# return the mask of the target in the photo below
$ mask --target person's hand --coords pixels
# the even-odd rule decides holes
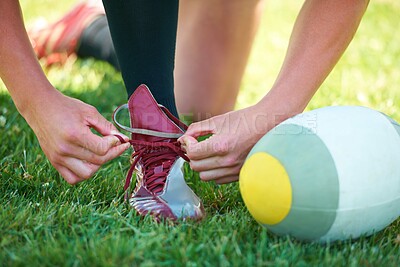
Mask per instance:
[[[246,157],[253,146],[271,127],[267,125],[267,117],[257,110],[256,105],[249,108],[237,111],[231,112],[199,122],[191,124],[185,134],[177,140],[181,142],[189,158],[191,168],[199,173],[201,179],[205,181],[214,181],[219,184],[227,183],[237,181],[239,177],[239,173]],[[208,134],[213,134],[207,139],[198,143],[196,138]]]
[[[68,97],[55,90],[49,90],[45,97],[34,98],[29,108],[29,113],[24,116],[28,123],[35,133],[42,149],[51,163],[68,183],[75,184],[89,178],[99,169],[101,165],[123,153],[129,147],[129,143],[121,144],[119,140],[114,134],[120,135],[128,142],[127,137],[119,133],[115,127],[103,117],[94,107],[73,98]],[[95,130],[103,136],[92,133],[91,129]]]

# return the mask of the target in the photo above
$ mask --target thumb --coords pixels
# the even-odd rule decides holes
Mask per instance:
[[[196,144],[199,142],[194,137],[187,135],[183,135],[183,136],[178,139],[178,140],[181,144],[182,148],[185,152],[187,152],[191,145]]]
[[[89,126],[94,129],[103,136],[116,135],[120,136],[125,142],[129,142],[129,138],[123,134],[119,132],[113,124],[105,119],[97,110],[90,115],[92,116],[88,116],[87,115],[86,120]]]

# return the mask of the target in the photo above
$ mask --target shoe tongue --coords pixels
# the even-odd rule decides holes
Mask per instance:
[[[169,133],[183,133],[183,130],[176,125],[161,109],[152,95],[149,89],[146,85],[140,85],[134,92],[131,96],[128,102],[131,124],[131,128],[137,128]],[[166,142],[170,141],[174,141],[177,139],[168,139],[168,138],[139,134],[132,133],[132,140],[141,140],[151,142],[157,142],[162,141]]]

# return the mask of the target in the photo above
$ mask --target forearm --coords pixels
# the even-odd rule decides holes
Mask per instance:
[[[260,101],[259,105],[273,111],[274,123],[278,123],[286,118],[298,113],[302,112],[316,91],[331,71],[351,41],[356,31],[367,6],[368,0],[342,0],[332,1],[310,0],[305,2],[295,24],[290,40],[286,56],[277,79],[270,92]]]
[[[0,17],[0,75],[16,105],[22,115],[30,109],[35,99],[46,91],[54,90],[45,76],[37,60],[24,27],[20,6],[18,1],[12,0],[2,0],[0,3],[1,16]]]
[[[201,179],[207,181],[213,180],[220,184],[238,180],[241,167],[249,152],[257,141],[277,124],[303,110],[315,92],[330,72],[350,42],[358,26],[367,5],[366,1],[360,0],[308,0],[304,5],[298,17],[294,27],[285,59],[275,83],[269,93],[257,104],[248,108],[232,112],[190,125],[186,133],[178,140],[184,145],[193,170],[198,171]],[[194,138],[209,133],[213,134],[212,138],[199,142]]]

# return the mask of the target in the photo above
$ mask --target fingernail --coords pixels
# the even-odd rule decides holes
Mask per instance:
[[[124,150],[128,149],[130,147],[130,143],[125,143],[124,145],[123,143],[124,149]]]
[[[182,137],[181,137],[176,140],[182,144],[184,143],[184,141]]]

